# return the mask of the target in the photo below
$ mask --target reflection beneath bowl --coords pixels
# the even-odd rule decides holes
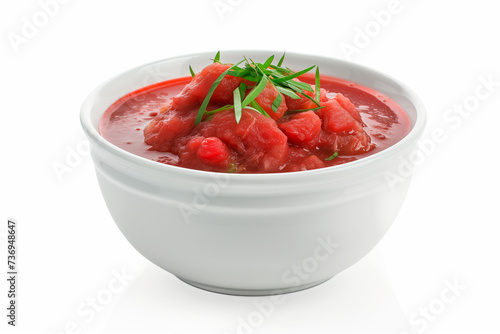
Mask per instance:
[[[233,296],[213,293],[189,286],[174,276],[157,267],[151,265],[133,282],[112,311],[104,332],[109,333],[252,333],[318,333],[328,328],[328,332],[343,333],[389,333],[400,334],[413,332],[399,305],[392,289],[376,267],[376,255],[372,253],[356,264],[328,281],[314,288],[294,293],[274,296],[254,297]]]

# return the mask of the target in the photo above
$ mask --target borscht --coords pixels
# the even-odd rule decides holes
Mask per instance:
[[[401,140],[410,130],[410,122],[403,109],[388,97],[368,87],[342,79],[321,75],[319,67],[314,65],[303,70],[294,71],[284,66],[285,54],[273,65],[274,56],[270,56],[263,64],[246,58],[235,64],[222,63],[218,52],[212,62],[197,73],[190,67],[191,76],[165,81],[131,92],[111,105],[100,120],[99,131],[104,138],[113,144],[131,153],[165,164],[204,171],[235,173],[271,173],[304,171],[347,163],[381,151]]]

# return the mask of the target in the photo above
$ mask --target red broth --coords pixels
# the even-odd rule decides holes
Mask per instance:
[[[332,166],[354,161],[381,151],[393,145],[407,135],[411,128],[409,118],[399,105],[386,96],[370,88],[338,78],[321,76],[321,88],[326,89],[328,98],[332,98],[339,93],[349,99],[358,111],[364,124],[363,129],[370,138],[371,142],[369,151],[356,154],[341,154],[330,160],[333,152],[330,147],[296,145],[290,136],[287,144],[288,148],[278,167],[268,168],[261,164],[252,164],[247,154],[245,162],[238,154],[238,149],[228,144],[224,157],[228,157],[227,161],[209,164],[201,163],[198,158],[185,159],[177,147],[165,151],[155,150],[145,142],[144,130],[166,104],[184,88],[193,79],[189,77],[180,78],[159,83],[143,88],[128,94],[117,101],[106,111],[100,121],[99,130],[102,136],[111,143],[133,154],[162,163],[188,168],[220,172],[257,173],[274,172],[291,172]],[[194,144],[199,156],[210,156],[211,152],[206,153],[200,152],[199,136],[212,130],[203,122],[174,144],[185,150]],[[300,77],[301,81],[314,84],[314,76],[307,74]],[[234,118],[234,111],[223,111],[220,117]],[[205,141],[209,147],[217,146],[217,138],[213,141],[211,136],[209,141]],[[278,120],[279,127],[284,118]],[[244,117],[239,125],[244,124]],[[279,129],[286,130],[284,125]]]

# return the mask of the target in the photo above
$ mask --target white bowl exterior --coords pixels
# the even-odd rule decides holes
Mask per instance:
[[[402,162],[415,150],[425,122],[425,112],[418,99],[402,84],[377,72],[349,63],[327,58],[290,54],[286,55],[286,66],[299,69],[315,64],[319,65],[323,74],[339,77],[359,83],[385,93],[403,107],[409,116],[413,126],[412,132],[400,142],[384,151],[358,161],[334,167],[296,173],[246,175],[214,173],[186,169],[156,163],[121,150],[103,139],[97,132],[98,121],[106,109],[121,96],[143,86],[178,77],[189,75],[188,64],[198,70],[207,65],[214,53],[205,53],[160,61],[131,70],[109,81],[94,91],[85,102],[82,111],[82,123],[88,137],[99,183],[108,208],[123,234],[140,253],[154,263],[182,279],[211,287],[239,291],[255,291],[274,292],[322,282],[350,266],[367,254],[380,240],[394,220],[404,200],[410,181],[409,175],[400,176],[399,182],[392,184],[387,180],[387,175],[399,175]],[[274,51],[222,51],[222,61],[237,62],[243,54],[257,61],[265,60]]]

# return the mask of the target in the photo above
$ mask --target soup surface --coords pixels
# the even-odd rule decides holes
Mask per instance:
[[[268,173],[301,171],[332,166],[350,162],[379,152],[401,140],[411,129],[410,121],[402,108],[385,95],[356,83],[323,75],[304,74],[294,78],[293,92],[273,85],[271,81],[254,81],[228,74],[232,65],[215,62],[192,77],[185,77],[158,83],[127,94],[110,106],[101,119],[99,129],[102,136],[113,144],[131,153],[162,163],[188,168],[208,171],[240,173]],[[301,92],[295,88],[301,81],[311,88]],[[221,80],[214,90],[214,82],[222,76]]]

